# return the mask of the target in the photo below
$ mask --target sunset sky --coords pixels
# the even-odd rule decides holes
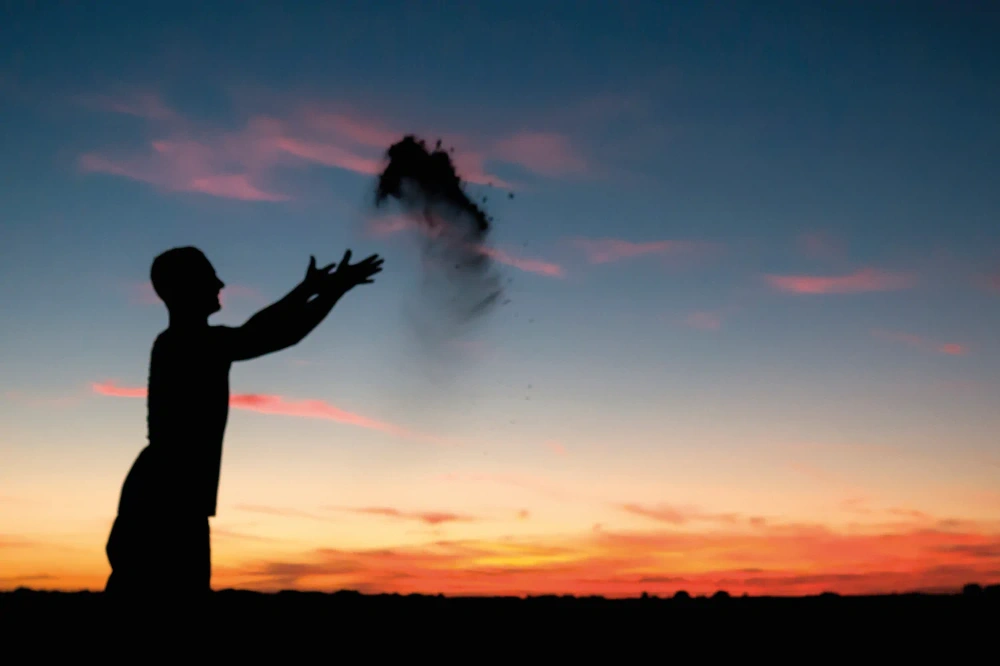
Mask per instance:
[[[144,395],[150,344],[168,321],[147,280],[153,256],[178,244],[203,248],[227,286],[215,324],[238,325],[301,281],[312,253],[322,263],[379,252],[386,263],[375,284],[351,291],[312,335],[292,349],[234,366],[217,515],[212,523],[213,587],[486,594],[742,594],[856,593],[951,589],[1000,581],[1000,54],[995,44],[1000,15],[985,3],[787,2],[506,2],[374,3],[6,3],[0,21],[0,588],[102,589],[110,571],[104,549],[125,474],[146,441]],[[409,132],[453,146],[458,169],[496,220],[491,249],[509,283],[508,302],[485,318],[430,342],[416,333],[411,314],[427,307],[415,239],[369,205],[386,147]]]

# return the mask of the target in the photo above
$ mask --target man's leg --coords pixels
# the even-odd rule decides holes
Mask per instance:
[[[135,520],[124,519],[119,515],[114,522],[105,549],[108,560],[112,570],[105,587],[105,593],[116,597],[133,596],[136,592],[135,572],[142,552],[142,537]]]
[[[211,592],[211,562],[210,529],[207,517],[180,517],[170,520],[169,539],[163,545],[163,552],[169,552],[169,558],[171,573],[172,590],[187,597],[200,598]]]

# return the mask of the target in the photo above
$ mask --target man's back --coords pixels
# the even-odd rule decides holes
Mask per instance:
[[[167,329],[158,336],[152,348],[149,370],[147,423],[149,445],[136,464],[136,478],[123,491],[120,513],[139,512],[207,516],[215,516],[223,440],[228,415],[230,359],[223,343],[226,327],[207,326],[194,329]]]

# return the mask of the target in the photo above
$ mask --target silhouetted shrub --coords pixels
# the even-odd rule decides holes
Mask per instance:
[[[976,595],[980,595],[983,593],[983,589],[981,585],[975,583],[971,583],[964,586],[962,591],[963,595],[969,596]]]
[[[719,600],[730,599],[731,595],[726,591],[720,590],[713,594],[711,598],[714,600]]]
[[[691,595],[687,592],[683,590],[679,590],[674,594],[673,598],[679,600],[691,600]]]

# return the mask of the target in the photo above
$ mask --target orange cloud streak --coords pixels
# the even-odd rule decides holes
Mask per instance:
[[[836,294],[870,292],[891,291],[909,288],[915,284],[915,277],[909,274],[891,272],[874,269],[863,269],[851,274],[839,276],[821,276],[769,275],[765,278],[773,287],[781,291],[798,294]]]
[[[408,512],[388,507],[364,507],[366,508],[345,509],[356,513],[423,522],[430,525],[437,525],[452,522],[469,522],[477,520],[473,517],[447,512]]]
[[[680,531],[618,532],[602,529],[567,538],[437,541],[420,546],[366,550],[319,549],[285,561],[258,561],[217,568],[217,586],[234,586],[262,590],[289,588],[329,590],[354,589],[369,593],[388,592],[460,595],[597,594],[613,597],[634,597],[644,591],[665,596],[682,589],[694,594],[709,594],[723,588],[733,594],[798,595],[834,591],[844,594],[871,594],[921,590],[957,590],[972,580],[985,584],[1000,581],[1000,534],[948,529],[943,522],[897,530],[863,529],[836,531],[820,525],[734,525],[719,519],[719,528],[709,532]],[[682,510],[663,514],[670,522],[688,515]]]

